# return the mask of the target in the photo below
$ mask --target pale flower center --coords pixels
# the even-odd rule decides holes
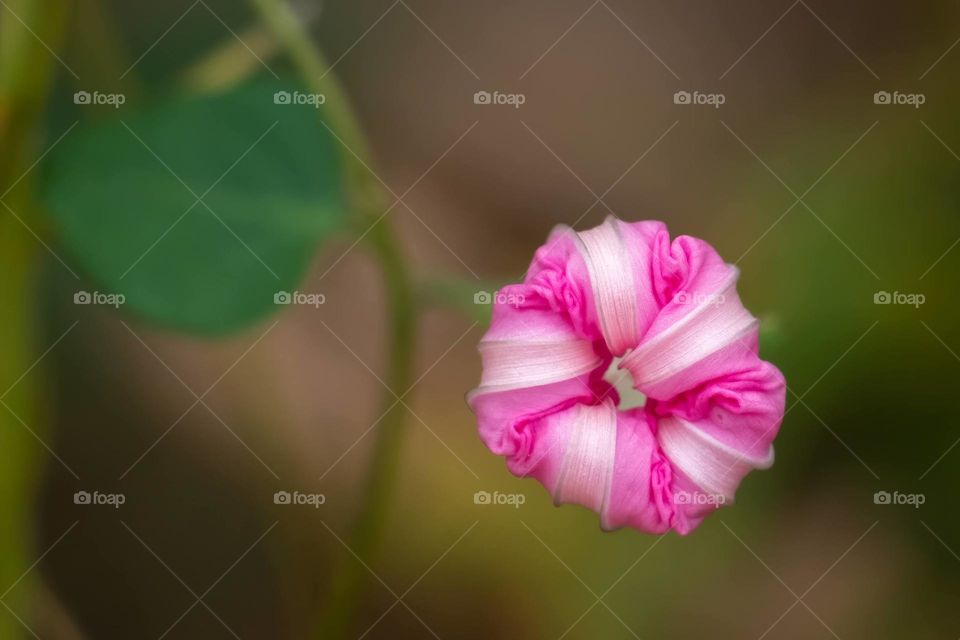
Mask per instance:
[[[614,386],[620,396],[620,401],[617,409],[623,411],[644,406],[646,401],[646,396],[641,392],[634,388],[634,380],[629,370],[618,368],[622,358],[618,357],[614,357],[609,367],[603,376],[604,380]]]

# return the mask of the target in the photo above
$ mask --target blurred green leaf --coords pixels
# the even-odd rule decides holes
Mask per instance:
[[[156,323],[192,333],[215,335],[240,329],[273,311],[275,293],[293,290],[320,241],[345,225],[345,212],[338,144],[321,122],[322,110],[274,95],[294,96],[294,88],[271,82],[258,82],[215,95],[184,97],[141,112],[129,113],[130,106],[120,106],[115,120],[69,135],[52,155],[45,174],[44,199],[59,226],[60,240],[103,293],[123,293],[126,307]]]

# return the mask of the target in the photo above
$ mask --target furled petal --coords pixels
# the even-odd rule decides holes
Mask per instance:
[[[739,481],[753,468],[768,468],[773,462],[772,443],[782,419],[785,383],[778,369],[758,358],[757,321],[743,306],[735,289],[739,270],[725,263],[708,243],[684,235],[671,242],[661,222],[625,223],[610,217],[601,227],[579,233],[559,226],[536,253],[524,283],[503,289],[497,299],[491,326],[479,345],[484,368],[481,384],[467,398],[477,415],[481,439],[494,453],[505,456],[511,473],[538,478],[559,504],[576,503],[597,512],[604,530],[627,526],[652,534],[672,529],[684,535],[695,528],[713,509],[733,501]],[[602,376],[616,356],[648,401],[645,407],[622,411],[616,409],[617,393]]]

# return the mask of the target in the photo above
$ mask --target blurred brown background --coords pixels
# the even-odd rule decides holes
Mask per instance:
[[[553,224],[593,227],[611,211],[625,219],[663,219],[674,233],[701,236],[742,267],[741,294],[766,325],[762,354],[783,369],[792,391],[773,469],[745,480],[736,507],[719,512],[688,538],[600,533],[595,516],[575,507],[554,508],[539,484],[516,479],[481,445],[462,395],[479,379],[475,345],[484,328],[452,311],[430,311],[424,320],[402,468],[383,552],[369,568],[369,594],[360,624],[367,638],[421,637],[652,638],[955,638],[960,636],[960,528],[955,491],[960,430],[953,401],[960,377],[960,248],[949,251],[960,234],[958,91],[960,10],[956,3],[698,2],[385,2],[305,4],[317,38],[353,97],[376,150],[378,175],[399,195],[413,188],[391,215],[419,274],[443,273],[477,281],[477,290],[518,278]],[[300,290],[324,292],[327,305],[293,308],[233,339],[210,343],[168,335],[121,314],[74,307],[68,299],[74,285],[52,260],[41,283],[46,345],[80,321],[50,354],[57,375],[48,405],[56,421],[42,494],[43,571],[64,610],[44,616],[43,638],[309,638],[329,568],[340,556],[374,434],[363,435],[378,416],[384,346],[382,291],[369,256],[346,240],[323,247]],[[256,40],[254,15],[239,1],[104,2],[98,11],[124,34],[117,46],[139,65],[145,95],[160,94],[179,80],[189,60],[233,37]],[[76,66],[96,65],[92,34],[79,26],[70,31],[63,58]],[[72,503],[73,492],[95,488],[127,496],[121,509],[85,509]],[[279,490],[325,494],[321,508],[274,505]],[[478,490],[525,494],[520,508],[474,505]],[[674,104],[676,91],[724,94],[722,107]],[[924,306],[874,305],[879,291],[925,294]],[[523,93],[523,106],[474,104],[474,92]],[[923,494],[923,506],[874,504],[877,491]],[[876,91],[925,95],[923,106],[874,104]],[[57,86],[64,96],[74,91],[67,76]]]

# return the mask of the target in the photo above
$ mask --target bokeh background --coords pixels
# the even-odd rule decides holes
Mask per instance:
[[[960,8],[955,2],[632,2],[612,0],[453,3],[428,0],[332,1],[297,6],[354,102],[373,148],[378,176],[405,200],[389,213],[416,276],[450,282],[463,309],[432,308],[422,316],[402,457],[378,555],[355,559],[344,543],[357,507],[380,412],[386,331],[382,283],[368,252],[346,234],[318,247],[299,289],[327,296],[321,307],[294,306],[225,339],[185,337],[122,310],[72,304],[79,284],[60,262],[75,263],[50,224],[26,295],[43,363],[27,373],[45,421],[35,490],[7,485],[3,500],[28,502],[36,523],[31,579],[43,580],[32,600],[0,611],[21,620],[18,634],[60,638],[312,638],[331,568],[345,559],[366,564],[367,589],[354,637],[379,638],[957,638],[960,634],[960,522],[957,499],[960,426],[955,404],[960,376],[960,128],[957,124]],[[595,515],[577,507],[556,508],[538,483],[515,479],[482,445],[462,396],[479,380],[476,344],[485,326],[471,311],[473,292],[518,279],[553,224],[593,227],[612,211],[626,220],[662,219],[673,233],[703,237],[742,269],[739,292],[764,325],[761,354],[784,370],[790,390],[774,468],[747,477],[733,507],[719,511],[687,538],[600,532]],[[247,4],[228,0],[85,0],[72,5],[57,55],[85,81],[79,82],[43,50],[34,63],[53,67],[52,95],[32,138],[36,160],[74,122],[116,118],[193,83],[233,82],[226,72],[198,80],[197,60],[229,48],[238,78],[291,68]],[[92,86],[129,95],[119,110],[78,108],[70,96]],[[273,494],[285,490],[324,494],[321,508],[274,505]],[[123,493],[120,509],[74,504],[80,490]],[[474,504],[477,490],[524,495],[521,507]],[[523,94],[523,106],[474,104],[475,91]],[[674,103],[677,90],[725,96],[721,107]],[[922,106],[875,103],[877,91],[923,95]],[[920,506],[875,503],[880,491],[923,496]],[[923,294],[923,304],[875,304],[877,293]],[[5,448],[3,465],[16,465],[17,448]],[[22,25],[2,6],[0,20]],[[134,74],[118,78],[140,56]]]

